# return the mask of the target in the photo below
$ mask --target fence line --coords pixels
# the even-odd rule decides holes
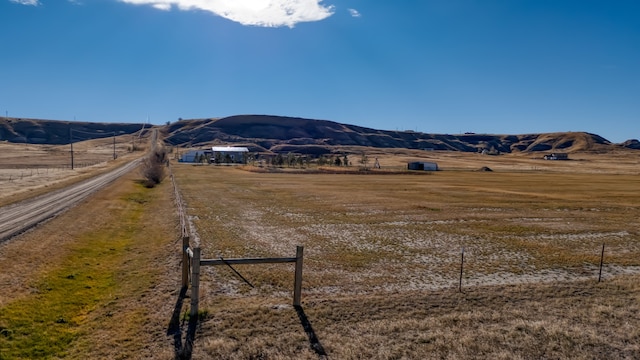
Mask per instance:
[[[12,182],[26,178],[32,177],[35,175],[47,175],[50,173],[61,171],[71,170],[71,166],[67,164],[58,164],[54,165],[41,166],[27,167],[14,167],[2,168],[3,171],[8,173],[8,175],[4,174],[0,174],[0,181],[5,181]],[[106,163],[108,161],[92,161],[90,162],[84,162],[75,164],[75,168],[80,168],[91,167],[100,164]]]
[[[190,237],[186,217],[186,213],[183,201],[173,175],[172,173],[170,176],[174,190],[176,207],[180,221],[181,230],[182,250],[181,249],[182,257],[182,267],[181,286],[186,289],[189,285],[190,276],[191,260],[193,256],[193,253],[189,254],[190,248]]]

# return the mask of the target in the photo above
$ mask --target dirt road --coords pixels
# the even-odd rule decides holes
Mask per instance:
[[[73,185],[66,188],[39,196],[25,201],[0,208],[0,243],[27,230],[32,227],[50,218],[76,204],[98,190],[124,174],[136,168],[140,164],[141,160],[140,158],[112,171]]]

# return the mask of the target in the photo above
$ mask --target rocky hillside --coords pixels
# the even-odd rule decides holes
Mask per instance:
[[[167,143],[176,146],[195,147],[225,144],[248,146],[253,152],[266,152],[320,154],[331,152],[335,147],[356,146],[383,148],[397,148],[477,152],[485,150],[494,153],[553,151],[571,152],[582,151],[604,151],[623,148],[640,149],[639,140],[629,140],[622,144],[613,144],[598,135],[581,132],[572,132],[516,135],[468,134],[451,135],[447,134],[432,134],[409,131],[391,131],[379,130],[329,121],[265,115],[240,115],[217,119],[204,119],[182,120],[160,127]],[[8,118],[0,118],[0,141],[41,144],[69,144],[69,130],[73,128],[74,140],[111,136],[115,133],[119,135],[135,133],[142,128],[144,124],[114,123],[97,123]]]

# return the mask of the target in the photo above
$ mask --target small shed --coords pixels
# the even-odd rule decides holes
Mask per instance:
[[[568,160],[568,154],[566,153],[551,153],[553,154],[544,155],[544,159],[547,160]]]
[[[432,162],[418,161],[408,162],[408,170],[432,171],[439,171],[437,163]]]

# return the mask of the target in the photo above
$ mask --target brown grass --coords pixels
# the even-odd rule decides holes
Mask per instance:
[[[621,165],[614,175],[600,172],[599,161],[583,161],[580,173],[569,169],[499,171],[487,173],[459,170],[439,172],[426,177],[396,175],[372,176],[323,174],[249,173],[235,168],[179,165],[173,168],[202,243],[204,257],[293,256],[296,244],[305,244],[304,310],[329,358],[487,358],[630,357],[637,349],[638,332],[631,325],[639,320],[637,275],[640,271],[640,244],[638,237],[638,181],[630,165]],[[300,318],[289,305],[293,270],[286,265],[258,266],[236,266],[257,287],[253,290],[226,268],[203,268],[203,306],[209,313],[196,342],[196,354],[201,357],[226,358],[317,358],[300,326]],[[465,248],[464,294],[457,294],[461,248]],[[597,285],[599,256],[602,243],[606,243],[604,283]],[[489,167],[505,168],[518,158],[504,157],[505,165]],[[475,160],[467,158],[467,167]]]
[[[523,359],[554,358],[634,358],[640,351],[640,270],[638,156],[577,154],[572,162],[547,162],[521,156],[479,157],[474,154],[430,153],[425,156],[447,169],[429,176],[330,174],[251,173],[237,168],[175,164],[174,170],[206,258],[256,256],[294,256],[296,244],[305,245],[303,305],[299,311],[290,306],[294,270],[291,264],[235,266],[256,288],[251,288],[225,267],[203,267],[201,315],[193,359],[318,359],[324,354],[333,359],[472,358]],[[179,241],[169,182],[148,190],[138,184],[139,174],[132,174],[68,212],[0,246],[0,358],[16,358],[10,337],[16,334],[13,320],[25,303],[35,308],[24,321],[33,329],[62,329],[72,336],[59,353],[50,347],[51,358],[174,358],[175,337],[166,331],[179,293]],[[416,152],[379,153],[381,166],[399,171],[404,161],[419,156]],[[55,296],[68,293],[65,282],[92,287],[75,289],[89,305],[79,307]],[[46,310],[71,311],[75,315],[61,325],[51,320]],[[457,292],[461,247],[465,247],[464,293]],[[601,245],[606,242],[604,282],[596,283]],[[474,172],[484,164],[497,171],[490,173]],[[103,287],[94,284],[104,277]],[[176,310],[185,315],[186,307]]]
[[[144,152],[146,145],[141,145],[137,139],[136,145],[141,151],[130,152],[131,146],[131,135],[116,137],[116,151],[117,159],[113,160],[113,138],[84,141],[74,143],[74,169],[71,170],[70,145],[47,145],[17,144],[5,142],[0,142],[0,186],[3,190],[0,194],[0,206],[15,202],[61,188],[115,168],[136,157],[140,157]]]

